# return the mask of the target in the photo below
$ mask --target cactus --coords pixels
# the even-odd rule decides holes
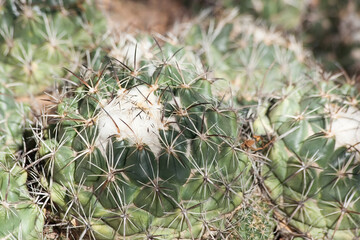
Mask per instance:
[[[103,46],[102,17],[75,16],[53,1],[45,3],[5,3],[5,8],[0,8],[0,15],[5,20],[0,30],[1,66],[0,79],[10,79],[0,85],[0,115],[5,120],[0,122],[0,182],[1,192],[0,219],[12,223],[0,228],[0,237],[37,239],[42,237],[44,219],[36,198],[40,186],[49,198],[54,215],[62,220],[67,232],[75,238],[108,239],[176,239],[233,239],[266,239],[274,237],[275,219],[287,225],[291,237],[343,239],[359,237],[360,208],[359,183],[359,131],[360,123],[359,96],[351,80],[343,82],[340,75],[330,75],[319,70],[310,56],[296,40],[249,18],[238,16],[236,11],[226,12],[221,20],[209,20],[203,15],[196,21],[201,24],[184,24],[160,43],[146,36],[134,37],[130,35],[107,39]],[[68,76],[57,96],[53,96],[55,113],[44,114],[34,130],[37,146],[35,160],[18,150],[22,143],[24,115],[5,86],[14,80],[33,86],[30,91],[42,91],[57,76],[64,76],[66,71]],[[274,210],[256,194],[258,179]],[[88,62],[79,74],[74,68],[63,70],[58,67],[79,66],[84,56],[84,48]],[[254,116],[249,104],[257,105],[255,121],[247,126],[245,117]],[[30,169],[34,170],[32,178],[37,184],[29,183],[27,173]],[[94,9],[87,5],[84,15],[92,15]],[[72,58],[77,64],[62,64]],[[104,61],[100,58],[106,53],[110,58]],[[74,7],[74,0],[64,3]],[[255,140],[246,140],[252,134]],[[17,94],[24,94],[17,88]],[[272,10],[265,4],[264,9]]]
[[[360,40],[358,35],[360,14],[360,5],[358,1],[352,0],[339,1],[335,0],[318,0],[320,1],[308,0],[301,1],[287,0],[268,1],[262,0],[248,0],[244,1],[232,0],[227,1],[215,1],[216,5],[220,3],[220,8],[227,8],[238,7],[241,12],[245,14],[250,14],[255,17],[266,21],[268,25],[274,26],[295,34],[303,40],[305,46],[313,51],[316,57],[322,60],[322,64],[328,69],[338,71],[339,64],[352,74],[358,73],[359,68],[360,56],[359,52]]]
[[[62,218],[80,229],[79,237],[86,236],[101,239],[111,239],[119,237],[135,239],[150,238],[172,239],[177,238],[199,238],[203,236],[215,236],[226,227],[228,215],[233,214],[238,210],[246,192],[251,189],[252,181],[249,172],[251,167],[247,156],[239,150],[239,138],[242,132],[240,117],[231,109],[222,104],[212,95],[211,86],[212,82],[205,78],[204,72],[199,72],[199,61],[187,62],[189,52],[184,53],[169,45],[163,48],[150,59],[139,57],[135,52],[134,66],[129,66],[117,60],[112,60],[98,71],[86,69],[80,74],[74,74],[73,81],[78,83],[77,87],[67,90],[59,99],[55,119],[57,123],[45,128],[38,137],[39,145],[38,158],[44,161],[46,185],[54,205],[62,214]]]
[[[0,229],[0,239],[41,239],[44,222],[44,217],[41,210],[37,204],[37,200],[29,194],[27,183],[27,172],[24,168],[26,158],[17,152],[22,144],[22,137],[27,108],[16,103],[8,87],[0,80],[0,162],[0,222],[2,222]]]
[[[0,155],[0,185],[1,189],[0,202],[0,221],[7,224],[0,225],[0,237],[3,239],[41,239],[44,223],[44,215],[37,203],[37,201],[34,197],[30,196],[27,185],[27,174],[23,167],[21,167],[21,163],[22,159],[8,152],[7,153],[1,152]]]
[[[9,88],[11,87],[3,82],[2,78],[0,78],[0,119],[1,117],[0,126],[0,132],[1,136],[0,141],[0,147],[3,151],[6,148],[11,151],[17,151],[22,144],[22,133],[25,120],[26,113],[28,110],[25,106],[21,105],[16,102],[12,93]]]
[[[175,42],[178,46],[182,46],[186,49],[196,52],[200,55],[203,65],[209,69],[209,76],[219,80],[214,85],[215,90],[220,97],[233,100],[235,106],[239,106],[256,103],[262,98],[271,96],[275,93],[281,91],[304,76],[307,71],[307,65],[312,63],[311,56],[293,36],[286,36],[282,33],[272,28],[266,27],[263,23],[254,21],[251,17],[238,15],[238,11],[227,11],[218,19],[209,19],[206,13],[199,17],[194,24],[185,24],[182,26],[174,29],[175,40],[171,39],[169,42]]]
[[[264,239],[276,239],[276,233],[275,235],[276,225],[276,221],[273,217],[273,213],[271,204],[266,200],[262,196],[260,191],[253,191],[251,196],[248,197],[249,202],[235,214],[232,218],[229,224],[229,228],[231,228],[231,234],[225,236],[219,239],[256,239],[260,240]]]
[[[106,30],[106,24],[101,12],[97,11],[90,5],[83,4],[83,10],[78,13],[74,10],[65,10],[65,8],[52,8],[53,5],[18,1],[14,2],[10,1],[4,3],[4,16],[0,26],[0,50],[2,53],[0,59],[1,65],[6,66],[8,82],[17,82],[22,87],[15,87],[14,90],[17,95],[34,94],[42,93],[43,91],[54,83],[54,79],[64,77],[67,73],[63,68],[65,67],[74,70],[82,64],[86,51],[90,52],[98,46],[102,40],[102,36]]]
[[[284,30],[292,30],[296,29],[301,28],[303,22],[304,14],[305,14],[310,1],[306,0],[302,1],[290,0],[277,0],[273,1],[259,0],[247,0],[243,1],[235,0],[231,0],[225,7],[235,6],[239,8],[241,12],[247,14],[251,14],[258,18],[265,20],[280,27]]]
[[[335,0],[321,0],[317,1],[309,0],[300,1],[292,0],[278,0],[274,1],[258,0],[238,1],[234,0],[224,7],[238,6],[242,13],[249,13],[256,17],[264,20],[269,24],[297,34],[304,42],[305,46],[313,51],[316,57],[322,59],[322,63],[329,69],[337,71],[338,67],[334,62],[340,63],[341,66],[352,73],[357,73],[360,59],[359,53],[360,39],[358,35],[359,30],[360,12],[360,5],[358,1],[352,0],[339,1]]]
[[[307,8],[310,4],[311,0],[298,1],[294,0],[276,0],[272,1],[260,0],[225,0],[221,1],[211,0],[200,0],[195,2],[187,0],[182,0],[185,4],[192,8],[192,10],[197,11],[205,8],[206,7],[212,7],[215,13],[223,11],[226,9],[238,8],[241,14],[251,15],[258,19],[261,19],[271,23],[284,30],[293,30],[301,27],[304,19],[304,14],[306,14]]]
[[[234,17],[226,13],[227,19],[207,24],[193,26],[186,32],[184,38],[192,49],[203,50],[202,57],[203,63],[211,69],[216,77],[222,77],[228,83],[240,106],[250,103],[260,106],[256,113],[260,116],[253,125],[255,139],[243,144],[250,152],[262,151],[260,158],[266,157],[270,160],[260,172],[270,198],[281,213],[278,219],[290,225],[297,234],[304,237],[345,239],[357,236],[358,230],[359,199],[358,168],[359,116],[359,102],[354,80],[341,81],[339,75],[330,75],[321,71],[309,54],[291,37],[285,37],[276,31],[272,31],[243,17]],[[339,210],[343,204],[347,204],[345,214]],[[345,129],[342,125],[350,125]],[[303,165],[309,168],[303,169]]]
[[[280,213],[280,219],[291,227],[294,232],[299,236],[315,239],[351,239],[359,237],[360,207],[359,162],[360,122],[359,95],[355,86],[355,81],[344,77],[339,74],[329,74],[322,71],[309,68],[309,72],[314,70],[317,74],[307,83],[302,82],[295,86],[285,95],[280,94],[272,100],[267,101],[267,105],[260,106],[258,112],[259,116],[253,125],[256,135],[267,135],[272,146],[264,152],[269,160],[262,169],[262,177],[267,192]]]

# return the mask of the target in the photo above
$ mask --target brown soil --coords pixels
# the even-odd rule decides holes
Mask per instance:
[[[106,14],[109,18],[109,21],[112,27],[117,31],[136,32],[138,31],[155,32],[164,34],[170,29],[175,22],[184,20],[189,17],[189,10],[185,8],[180,0],[97,0],[98,5]]]

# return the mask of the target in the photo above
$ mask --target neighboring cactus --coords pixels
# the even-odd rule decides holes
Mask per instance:
[[[23,129],[25,125],[27,109],[16,103],[12,95],[7,86],[0,81],[0,172],[0,223],[0,239],[41,239],[44,222],[44,217],[34,198],[29,193],[27,185],[27,171],[23,168],[26,158],[21,156],[17,152],[22,144],[22,139]]]
[[[23,129],[26,119],[26,114],[28,111],[27,107],[17,103],[14,98],[13,93],[9,90],[10,86],[4,83],[0,76],[0,137],[0,149],[3,150],[7,149],[16,152],[23,143],[22,139]]]
[[[203,0],[195,1],[183,0],[183,2],[194,10],[204,9],[204,7],[212,7],[215,11],[215,13],[220,12],[225,10],[223,9],[229,9],[238,8],[241,14],[251,15],[258,19],[264,20],[276,25],[284,30],[293,30],[301,27],[303,22],[304,15],[306,12],[308,6],[311,2],[311,0],[304,0],[300,1],[294,0],[275,0],[271,1],[263,0],[224,0],[220,1],[214,0]]]
[[[268,24],[278,28],[285,29],[301,37],[304,42],[305,46],[314,51],[315,56],[322,59],[324,65],[330,69],[338,70],[339,66],[335,63],[337,63],[352,73],[356,73],[360,70],[359,66],[360,60],[360,39],[359,35],[360,25],[360,5],[359,1],[353,0],[346,0],[342,1],[334,0],[306,0],[302,1],[292,0],[279,0],[275,1],[257,0],[237,1],[230,1],[232,6],[238,6],[242,13],[250,13],[256,17],[267,21]]]
[[[339,69],[338,63],[352,74],[356,74],[360,70],[359,66],[360,60],[360,39],[359,35],[360,23],[360,6],[359,1],[353,0],[346,0],[342,1],[334,0],[305,0],[301,1],[293,0],[278,0],[274,1],[258,0],[227,0],[223,1],[213,1],[222,11],[226,8],[238,7],[241,13],[248,14],[267,22],[267,24],[294,34],[301,38],[305,46],[313,51],[315,56],[322,60],[322,64],[329,69],[335,70]]]
[[[339,74],[333,75],[309,68],[309,72],[314,70],[318,75],[306,83],[298,83],[285,95],[280,94],[264,106],[260,106],[258,112],[259,116],[253,125],[256,135],[269,136],[270,147],[264,151],[269,160],[262,170],[262,176],[266,190],[270,197],[281,213],[279,218],[291,227],[297,235],[314,239],[355,239],[359,237],[360,229],[360,167],[359,163],[360,123],[360,99],[354,80],[345,82]]]
[[[175,36],[180,35],[175,41],[170,41],[198,53],[201,56],[203,64],[209,68],[210,76],[221,79],[214,84],[216,93],[221,97],[225,95],[235,97],[235,103],[246,104],[251,103],[255,103],[263,97],[268,97],[287,88],[287,86],[304,78],[307,71],[306,65],[311,64],[308,59],[310,54],[302,48],[302,45],[296,41],[294,37],[285,37],[283,33],[267,27],[260,23],[256,22],[250,17],[238,16],[237,11],[227,11],[220,20],[208,19],[208,15],[203,15],[196,20],[196,24],[185,24],[177,29],[174,29]]]
[[[296,29],[301,28],[303,21],[304,14],[305,14],[310,1],[308,0],[299,1],[295,0],[277,0],[273,1],[261,0],[230,0],[228,4],[224,7],[238,7],[242,13],[249,14],[249,13],[253,15],[257,18],[265,20],[285,30],[292,30]]]
[[[0,227],[0,239],[41,239],[44,223],[44,216],[34,197],[30,196],[27,186],[27,172],[21,167],[24,163],[20,162],[18,157],[8,152],[0,152],[0,220],[3,224]]]
[[[244,204],[244,207],[234,214],[228,224],[231,234],[219,239],[252,239],[261,240],[276,239],[276,235],[275,232],[277,223],[273,216],[272,206],[262,197],[260,192],[254,191],[248,199],[250,203]]]
[[[66,73],[63,68],[66,67],[74,70],[81,65],[86,51],[90,52],[100,44],[103,40],[102,36],[106,30],[106,25],[105,20],[100,11],[97,11],[90,5],[83,4],[83,10],[80,14],[73,10],[68,11],[63,8],[55,9],[48,5],[44,4],[37,4],[30,2],[14,1],[16,2],[9,1],[4,4],[4,15],[0,27],[0,61],[2,65],[6,67],[8,80],[19,83],[21,87],[16,87],[14,90],[17,95],[23,95],[29,93],[40,93],[48,87],[53,85],[55,79],[63,77]]]
[[[57,123],[48,127],[39,138],[40,147],[38,157],[44,161],[47,187],[54,205],[62,214],[63,218],[70,221],[81,229],[79,235],[102,239],[112,239],[118,237],[128,237],[132,239],[157,238],[161,239],[215,237],[228,223],[227,214],[237,212],[246,192],[251,189],[252,181],[249,173],[251,166],[247,156],[239,150],[242,124],[234,111],[222,105],[212,96],[211,83],[202,72],[197,71],[199,62],[186,62],[189,53],[178,52],[176,48],[165,48],[159,54],[155,53],[152,59],[141,58],[131,67],[113,60],[96,73],[92,68],[76,76],[79,85],[59,98],[56,117]]]
[[[244,142],[243,146],[251,151],[262,151],[270,161],[261,172],[272,200],[285,215],[285,222],[295,229],[303,236],[311,236],[315,238],[327,238],[345,239],[350,236],[357,236],[359,229],[359,186],[358,142],[360,142],[359,132],[360,126],[359,96],[353,80],[350,85],[337,80],[337,75],[329,76],[316,68],[319,68],[298,43],[290,37],[284,37],[276,31],[272,32],[246,18],[240,17],[233,18],[229,13],[227,18],[216,23],[198,25],[185,32],[184,38],[188,44],[185,48],[196,49],[202,57],[203,63],[213,71],[215,77],[222,77],[235,95],[240,106],[250,101],[260,106],[258,112],[259,117],[254,124],[255,132],[255,140]],[[343,204],[348,204],[344,213],[339,210]],[[218,88],[222,88],[220,80],[219,85],[213,84]],[[349,145],[348,151],[343,145]],[[348,162],[343,164],[342,159]],[[270,138],[265,142],[266,136]]]

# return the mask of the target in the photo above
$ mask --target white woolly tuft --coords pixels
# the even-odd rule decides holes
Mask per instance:
[[[99,132],[99,136],[96,144],[106,146],[110,137],[113,136],[117,137],[119,140],[126,139],[132,144],[141,145],[145,144],[148,145],[155,155],[159,154],[161,147],[159,136],[159,130],[164,128],[164,124],[161,120],[161,115],[162,105],[158,103],[158,97],[146,86],[142,85],[131,89],[132,90],[119,90],[116,98],[115,98],[103,108],[97,120],[97,124]]]
[[[360,110],[354,107],[350,107],[342,110],[338,112],[333,117],[333,121],[331,127],[331,133],[336,139],[336,147],[347,146],[355,146],[356,150],[360,152]]]

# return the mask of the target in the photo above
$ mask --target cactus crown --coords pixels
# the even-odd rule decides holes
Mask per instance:
[[[197,59],[166,45],[150,60],[146,58],[135,61],[133,68],[113,58],[98,71],[86,69],[79,75],[74,73],[73,81],[76,86],[68,89],[57,104],[57,124],[49,126],[44,139],[39,139],[41,147],[38,154],[45,162],[50,195],[54,196],[56,207],[62,211],[66,218],[76,217],[80,225],[89,226],[83,230],[94,237],[112,238],[116,236],[142,236],[146,231],[162,235],[168,240],[175,237],[196,238],[208,234],[216,234],[207,230],[209,222],[214,222],[214,228],[219,230],[224,227],[225,214],[235,211],[242,201],[244,192],[252,186],[248,174],[250,165],[247,156],[239,150],[241,127],[237,113],[213,97],[211,89],[212,82],[205,78],[206,74],[197,72],[199,61],[186,62],[186,59]]]

